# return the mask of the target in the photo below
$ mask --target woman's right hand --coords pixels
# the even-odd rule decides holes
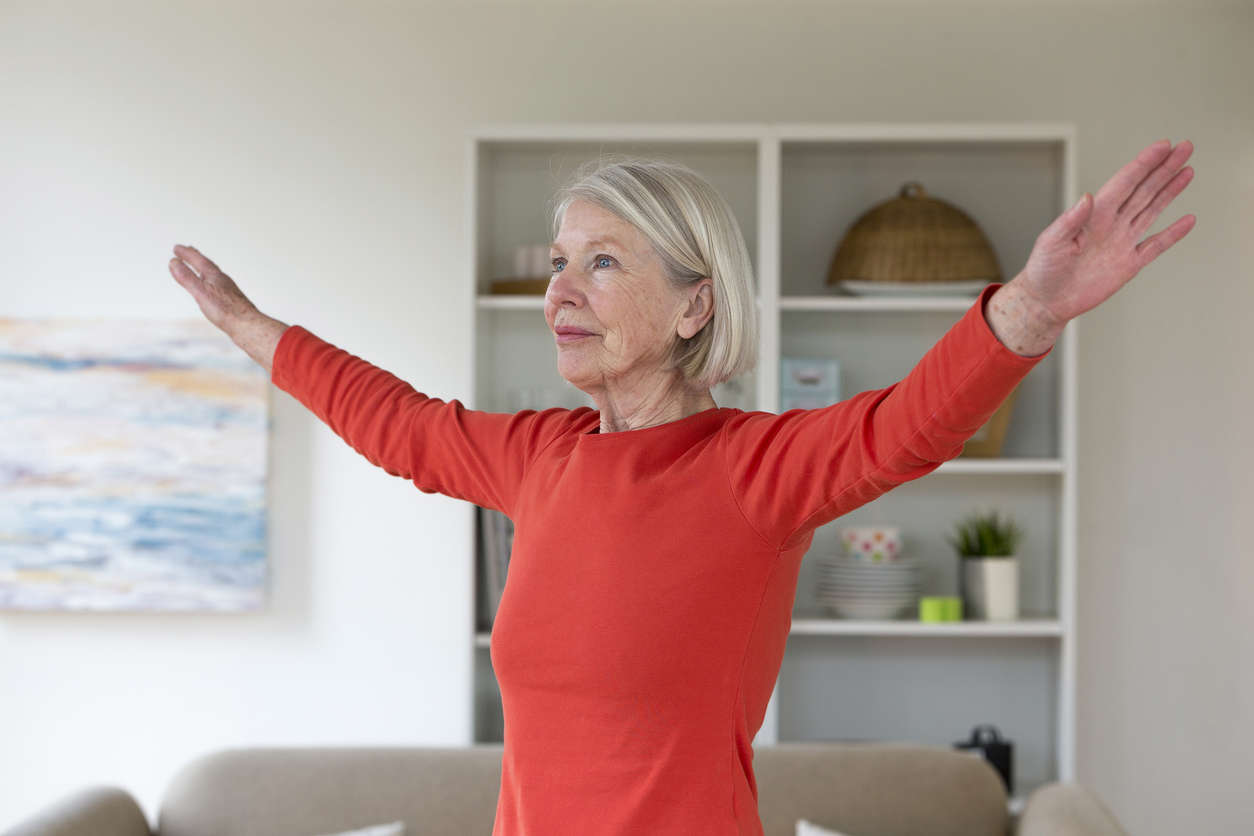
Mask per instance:
[[[233,333],[235,327],[260,313],[250,300],[246,297],[232,279],[223,272],[210,260],[192,246],[175,245],[173,250],[177,257],[170,259],[169,268],[176,281],[190,293],[207,319],[229,335]]]

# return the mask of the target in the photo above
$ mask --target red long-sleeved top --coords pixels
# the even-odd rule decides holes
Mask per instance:
[[[823,408],[773,413],[719,407],[649,428],[600,434],[598,411],[587,407],[493,414],[425,395],[394,376],[296,326],[283,331],[273,361],[272,382],[298,399],[370,462],[418,487],[503,511],[516,523],[508,577],[494,624],[490,651],[505,713],[502,776],[493,836],[762,834],[751,749],[783,659],[800,563],[816,528],[951,460],[1034,366],[1051,352],[1024,358],[1002,345],[986,322],[985,305],[1001,284],[991,284],[903,380]]]

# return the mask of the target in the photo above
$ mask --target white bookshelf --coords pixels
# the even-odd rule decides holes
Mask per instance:
[[[951,746],[978,723],[992,722],[1015,744],[1015,805],[1043,782],[1075,780],[1075,468],[1076,322],[1071,322],[1054,349],[1022,382],[1000,459],[956,459],[817,530],[800,572],[789,642],[768,710],[755,742],[893,739]],[[842,398],[899,381],[972,304],[975,298],[838,297],[824,284],[832,253],[849,225],[870,206],[897,195],[902,182],[920,180],[930,194],[963,207],[987,232],[1007,282],[1023,267],[1037,234],[1076,199],[1074,131],[1071,124],[617,124],[481,126],[467,137],[472,319],[475,335],[473,408],[508,412],[505,391],[512,384],[566,389],[566,405],[591,402],[557,376],[554,348],[542,317],[543,298],[488,295],[491,280],[510,277],[513,246],[548,241],[547,206],[556,189],[578,164],[606,150],[673,158],[696,168],[728,198],[742,227],[754,266],[760,326],[759,362],[755,371],[712,392],[719,406],[779,412],[779,357],[792,354],[835,355],[841,362]],[[958,560],[944,538],[967,512],[989,506],[1014,515],[1028,533],[1020,553],[1020,620],[927,625],[911,619],[871,621],[831,618],[816,605],[813,592],[818,557],[838,551],[837,531],[841,526],[882,522],[903,525],[907,549],[925,565],[921,594],[957,594]],[[475,742],[500,742],[499,694],[491,671],[488,633],[475,633],[474,643]]]

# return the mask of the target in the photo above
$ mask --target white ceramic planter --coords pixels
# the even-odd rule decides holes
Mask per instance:
[[[988,620],[1014,620],[1018,618],[1018,559],[1012,556],[1002,557],[963,558],[963,567],[967,605],[970,618]]]

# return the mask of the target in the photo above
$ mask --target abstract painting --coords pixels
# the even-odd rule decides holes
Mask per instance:
[[[28,319],[0,318],[0,610],[231,611],[259,609],[264,603],[267,574],[265,504],[269,425],[268,375],[207,320]]]

